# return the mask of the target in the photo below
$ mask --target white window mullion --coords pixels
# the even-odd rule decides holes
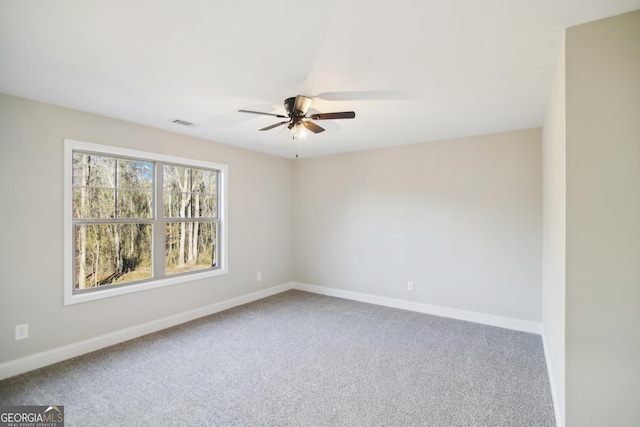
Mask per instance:
[[[153,271],[156,278],[165,276],[165,259],[166,237],[164,215],[163,171],[163,163],[157,160],[154,167],[155,180],[154,185],[155,192],[154,215],[153,238]]]

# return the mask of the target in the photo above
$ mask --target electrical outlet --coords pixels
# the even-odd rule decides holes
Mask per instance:
[[[414,291],[414,282],[412,281],[408,281],[407,284],[407,289],[410,291]]]
[[[257,280],[258,282],[262,280],[262,275],[259,271],[257,274]]]
[[[20,340],[27,339],[29,334],[28,328],[29,324],[22,324],[20,325],[16,325],[15,330],[15,341]]]

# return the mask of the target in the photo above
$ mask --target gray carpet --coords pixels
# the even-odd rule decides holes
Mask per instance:
[[[65,405],[66,426],[512,426],[555,426],[554,417],[541,340],[537,335],[297,291],[287,292],[15,377],[0,382],[0,405]]]

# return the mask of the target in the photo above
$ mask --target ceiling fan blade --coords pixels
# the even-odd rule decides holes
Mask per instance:
[[[307,118],[316,120],[322,120],[345,119],[351,119],[355,118],[355,112],[351,111],[347,112],[324,113],[313,114]]]
[[[287,116],[279,114],[277,114],[262,112],[246,110],[241,110],[243,109],[237,111],[240,112],[254,114],[265,115],[277,117],[282,118],[287,118]]]
[[[312,98],[306,97],[301,95],[297,95],[295,99],[294,108],[294,112],[298,112],[303,116],[306,114],[311,104],[312,100]]]
[[[277,123],[266,127],[261,129],[258,130],[260,131],[264,131],[272,129],[287,123],[290,121],[282,121],[284,122]]]
[[[314,133],[319,133],[324,131],[325,129],[319,126],[312,122],[308,121],[302,121],[303,126]]]

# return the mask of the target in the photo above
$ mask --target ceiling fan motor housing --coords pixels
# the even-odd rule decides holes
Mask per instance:
[[[312,102],[312,98],[306,97],[307,96],[297,95],[299,96],[287,98],[284,102],[284,106],[288,114],[292,117],[301,117],[301,118],[305,116]]]

